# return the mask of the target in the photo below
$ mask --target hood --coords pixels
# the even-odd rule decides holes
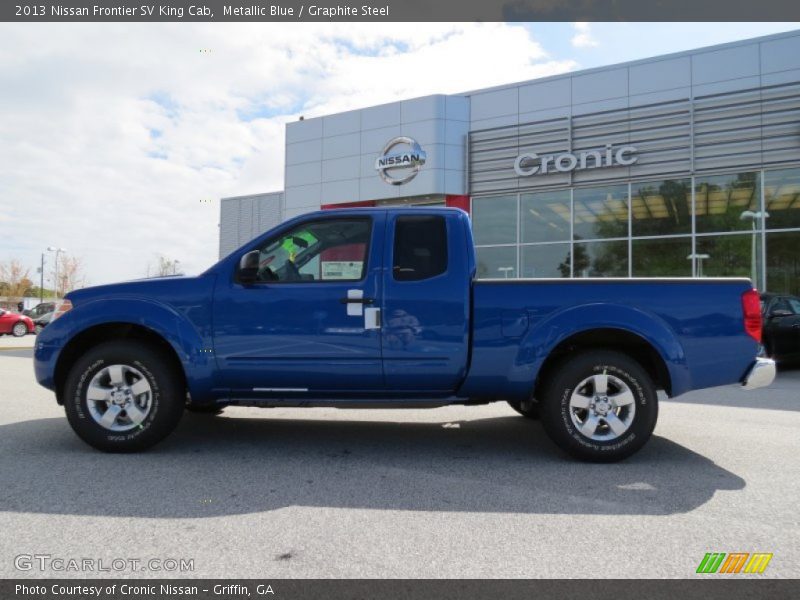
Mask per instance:
[[[75,290],[66,294],[65,298],[71,301],[74,306],[100,298],[125,297],[132,297],[156,299],[172,297],[185,291],[196,289],[201,280],[209,278],[202,275],[195,277],[177,276],[136,280],[90,287]]]

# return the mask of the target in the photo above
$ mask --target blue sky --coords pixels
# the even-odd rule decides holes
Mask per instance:
[[[724,43],[800,28],[798,23],[590,23],[591,37],[597,42],[596,46],[577,48],[572,44],[576,27],[571,23],[541,23],[524,25],[552,56],[573,58],[583,68],[590,68]]]
[[[255,24],[212,23],[96,24],[4,23],[0,25],[0,226],[0,261],[17,258],[34,273],[43,248],[59,245],[83,260],[89,284],[144,276],[159,254],[179,260],[188,272],[200,272],[217,260],[219,198],[282,189],[285,123],[303,116],[316,116],[424,95],[467,91],[797,29],[793,23],[576,23]]]

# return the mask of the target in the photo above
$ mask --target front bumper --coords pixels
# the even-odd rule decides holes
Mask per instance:
[[[752,390],[770,385],[774,381],[776,374],[776,364],[774,360],[768,358],[758,357],[749,370],[742,383],[742,389],[747,390]]]

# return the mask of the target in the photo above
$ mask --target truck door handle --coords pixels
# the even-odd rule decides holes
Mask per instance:
[[[346,304],[356,304],[371,305],[376,301],[372,298],[341,298],[339,303]]]

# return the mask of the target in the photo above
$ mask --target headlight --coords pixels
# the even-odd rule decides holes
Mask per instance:
[[[61,316],[73,308],[72,302],[68,299],[63,299],[56,307],[51,321],[54,321]]]

